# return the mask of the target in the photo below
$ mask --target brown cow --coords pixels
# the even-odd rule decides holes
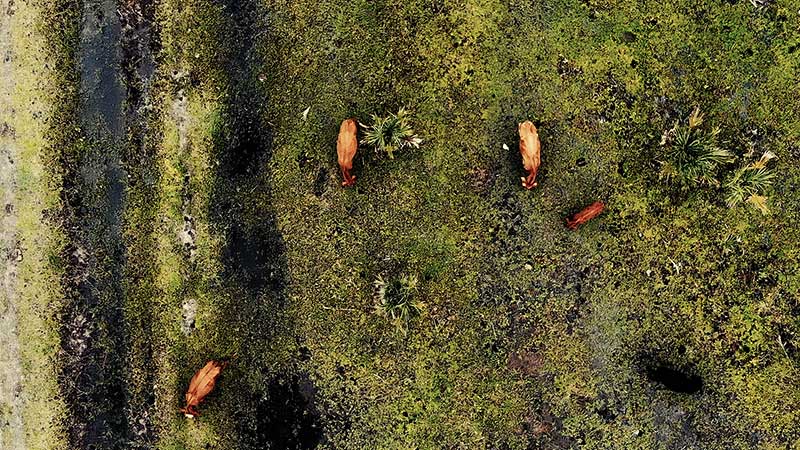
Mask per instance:
[[[572,218],[567,218],[567,227],[572,230],[576,230],[579,226],[600,215],[604,211],[605,207],[604,203],[600,201],[597,201],[586,207],[584,209],[572,216]]]
[[[351,118],[342,122],[337,141],[337,147],[338,163],[341,169],[344,180],[341,186],[351,186],[355,184],[356,177],[351,175],[349,171],[353,169],[353,160],[358,148],[356,120]]]
[[[228,361],[220,362],[212,360],[207,362],[205,366],[196,372],[190,382],[186,395],[186,406],[180,410],[189,418],[200,415],[196,408],[215,387],[216,381],[224,368],[228,365]]]
[[[522,186],[527,189],[531,189],[537,186],[536,178],[541,162],[541,144],[539,138],[537,129],[533,123],[529,121],[525,121],[518,126],[520,138],[520,142],[519,146],[524,168],[530,174],[526,177],[522,177]]]

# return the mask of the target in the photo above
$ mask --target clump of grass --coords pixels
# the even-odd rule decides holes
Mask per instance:
[[[420,316],[424,305],[417,299],[418,283],[418,278],[413,275],[404,275],[387,281],[380,276],[374,281],[375,292],[376,308],[381,315],[390,319],[396,324],[399,329],[405,333],[411,320]]]
[[[418,148],[422,141],[414,132],[409,122],[410,113],[402,107],[397,114],[392,113],[386,117],[380,117],[372,114],[372,125],[361,125],[365,131],[365,135],[361,142],[365,144],[373,146],[378,153],[387,153],[390,159],[394,157],[394,152],[404,148],[411,147]]]
[[[720,186],[715,176],[718,165],[733,161],[734,157],[729,151],[721,147],[716,143],[720,128],[715,128],[710,131],[702,129],[703,117],[698,106],[689,117],[687,125],[676,123],[674,127],[666,132],[662,138],[661,145],[666,147],[666,161],[662,163],[661,175],[668,180],[676,180],[684,187],[695,185],[711,185]]]
[[[769,212],[766,202],[768,198],[762,194],[771,184],[775,175],[767,166],[768,162],[776,157],[773,153],[768,151],[764,153],[759,160],[735,170],[724,183],[725,196],[725,200],[728,207],[732,207],[745,202],[756,208],[764,214]]]

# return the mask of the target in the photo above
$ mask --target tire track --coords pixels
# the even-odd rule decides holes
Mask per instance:
[[[122,243],[122,219],[126,175],[121,162],[120,150],[123,144],[124,124],[122,110],[126,92],[118,75],[121,66],[119,46],[121,26],[115,2],[111,0],[86,0],[83,5],[78,62],[80,78],[80,100],[77,123],[83,131],[82,136],[71,148],[63,150],[62,163],[65,174],[63,191],[65,232],[69,240],[64,256],[67,263],[64,280],[66,299],[62,314],[62,366],[60,385],[70,413],[67,424],[70,447],[85,449],[100,448],[104,449],[123,448],[126,440],[127,422],[123,407],[125,399],[123,369],[124,342],[123,297],[120,281],[124,255]]]
[[[77,122],[82,134],[62,155],[64,223],[69,243],[64,253],[67,264],[64,280],[66,299],[61,318],[62,366],[60,377],[61,390],[69,409],[68,432],[71,447],[83,449],[152,448],[155,440],[149,415],[154,403],[150,301],[154,297],[152,289],[153,265],[149,262],[153,245],[154,208],[157,177],[151,127],[153,108],[149,92],[155,72],[154,48],[158,45],[152,35],[154,4],[149,0],[85,0],[82,4],[82,17],[77,62],[80,78],[80,97]]]
[[[273,151],[273,132],[266,120],[265,98],[268,93],[263,81],[263,71],[272,69],[264,54],[263,45],[270,36],[269,11],[261,2],[254,0],[222,0],[226,26],[220,43],[226,43],[224,67],[226,81],[223,87],[226,94],[222,106],[224,125],[214,138],[213,158],[219,161],[212,180],[210,223],[225,238],[221,254],[223,286],[227,298],[219,312],[221,324],[237,324],[232,338],[239,342],[238,367],[259,383],[241,386],[233,396],[236,400],[228,414],[239,418],[235,424],[237,448],[247,449],[274,448],[314,449],[323,437],[314,400],[315,388],[308,376],[281,365],[274,346],[290,334],[292,327],[286,315],[288,275],[285,243],[278,227],[273,205],[272,179],[269,164]]]

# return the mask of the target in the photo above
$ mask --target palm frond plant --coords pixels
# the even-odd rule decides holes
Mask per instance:
[[[766,203],[767,197],[763,195],[764,191],[771,185],[775,175],[767,166],[768,162],[776,157],[772,152],[765,152],[759,160],[735,170],[724,184],[725,196],[725,200],[728,207],[732,207],[745,202],[756,208],[766,215],[769,211]]]
[[[372,115],[372,125],[361,125],[365,132],[361,143],[373,146],[378,153],[387,153],[390,159],[394,159],[394,152],[409,147],[418,148],[422,141],[415,133],[409,122],[410,118],[410,113],[402,107],[397,114],[391,113],[386,117],[380,117],[376,115]]]
[[[756,9],[761,10],[765,9],[765,8],[769,7],[772,2],[772,0],[749,0],[750,2]]]
[[[661,176],[669,180],[676,180],[684,187],[692,185],[720,185],[714,176],[719,165],[733,161],[734,157],[729,151],[719,146],[717,142],[719,131],[718,127],[708,131],[701,128],[704,120],[699,108],[695,108],[689,118],[687,126],[677,122],[673,128],[664,133],[661,143],[666,149],[666,160],[662,164]]]
[[[416,276],[412,275],[405,275],[387,281],[379,276],[374,283],[376,307],[377,311],[383,316],[392,320],[403,333],[407,332],[410,321],[420,316],[424,305],[417,299],[418,284],[418,280]]]

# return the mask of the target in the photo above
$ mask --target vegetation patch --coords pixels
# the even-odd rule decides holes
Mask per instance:
[[[669,161],[663,164],[661,173],[666,179],[675,178],[683,185],[719,184],[715,177],[718,166],[733,161],[733,156],[731,152],[718,146],[717,140],[721,129],[717,128],[707,131],[700,129],[703,123],[703,115],[697,106],[688,119],[688,125],[677,125],[664,134],[660,143],[668,148],[667,157]]]
[[[400,329],[404,332],[408,332],[408,327],[411,321],[421,315],[424,306],[418,299],[419,279],[414,275],[403,275],[386,281],[380,275],[374,283],[376,308],[380,314],[389,319]]]
[[[414,132],[410,124],[410,113],[402,107],[397,114],[393,113],[386,117],[372,116],[372,125],[362,125],[364,132],[362,143],[374,147],[376,152],[380,154],[386,153],[390,159],[394,159],[394,152],[406,148],[418,148],[422,141]]]

